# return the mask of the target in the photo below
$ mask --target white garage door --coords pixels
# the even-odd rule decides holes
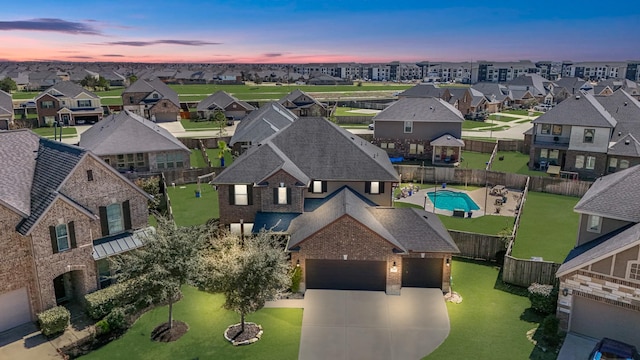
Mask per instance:
[[[0,332],[4,331],[25,323],[31,321],[31,317],[30,308],[27,290],[25,287],[11,292],[0,295]]]
[[[637,331],[640,323],[640,312],[630,310],[591,300],[578,296],[574,296],[574,302],[572,311],[570,331],[599,339],[604,337],[608,337],[640,347],[640,333]]]

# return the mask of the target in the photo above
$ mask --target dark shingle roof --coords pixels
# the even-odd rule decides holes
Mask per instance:
[[[91,98],[100,98],[90,91],[77,84],[70,81],[61,81],[50,87],[41,94],[50,93],[56,93],[52,91],[54,90],[63,94],[68,97],[72,98],[76,97],[82,93],[88,94]]]
[[[197,106],[197,111],[203,111],[219,109],[224,109],[228,106],[234,102],[238,104],[248,111],[251,111],[255,109],[253,106],[243,101],[239,100],[233,96],[221,90],[219,90],[206,98],[200,101]]]
[[[30,215],[22,220],[18,225],[17,229],[22,235],[26,235],[31,228],[57,196],[58,190],[62,183],[75,167],[85,154],[86,151],[78,147],[42,138],[39,141],[39,145],[31,191],[30,208]]]
[[[28,216],[30,212],[31,187],[36,166],[36,159],[39,143],[39,137],[31,131],[24,129],[25,130],[8,131],[0,132],[0,157],[2,165],[0,168],[0,201],[12,208],[20,212],[24,216]]]
[[[461,113],[450,104],[441,99],[435,98],[402,98],[397,101],[378,114],[372,119],[375,121],[405,121],[428,122],[457,122],[462,123],[464,119]]]
[[[573,209],[580,213],[592,214],[625,221],[640,222],[640,185],[640,165],[626,169],[597,179],[576,205]]]
[[[262,141],[268,137],[281,130],[296,120],[297,116],[280,104],[276,102],[271,102],[264,105],[259,109],[252,112],[239,122],[230,141],[230,145],[240,142],[248,142],[252,144],[256,144]]]
[[[617,123],[613,131],[612,142],[618,142],[629,134],[632,134],[636,139],[640,139],[640,102],[623,90],[619,90],[608,96],[595,96],[596,100],[616,119]]]
[[[612,128],[616,126],[617,122],[611,114],[595,99],[593,95],[582,93],[582,94],[566,99],[533,121],[534,124],[549,124],[599,127],[608,128]]]
[[[117,114],[109,116],[94,125],[85,132],[81,134],[79,146],[90,151],[99,156],[107,155],[137,153],[145,153],[163,151],[169,151],[182,150],[187,152],[191,151],[186,146],[165,129],[155,123],[140,116],[125,110]]]
[[[636,157],[640,157],[640,143],[632,134],[628,134],[622,136],[619,140],[612,145],[610,145],[607,154],[612,155],[621,156]]]
[[[616,231],[615,236],[605,235],[603,238],[594,240],[574,249],[570,255],[556,272],[556,276],[561,276],[612,255],[633,246],[637,246],[640,242],[640,224],[636,224],[629,227],[623,228],[621,232]]]
[[[179,107],[180,105],[179,98],[178,94],[163,82],[159,79],[156,78],[152,80],[148,80],[140,79],[135,82],[123,91],[122,96],[128,93],[145,93],[149,94],[156,91],[163,96],[161,97],[169,100]]]
[[[4,91],[0,90],[0,116],[7,115],[13,115],[14,113],[13,107],[12,96]]]

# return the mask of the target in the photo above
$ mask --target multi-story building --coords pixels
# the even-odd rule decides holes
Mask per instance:
[[[159,79],[149,80],[139,79],[134,83],[123,91],[122,96],[123,108],[135,114],[142,116],[155,122],[171,122],[180,120],[180,104],[178,94]]]
[[[50,87],[44,91],[35,98],[39,126],[48,125],[50,126],[56,122],[60,125],[64,126],[98,122],[102,119],[104,111],[103,111],[100,98],[96,95],[81,86],[69,81],[61,81]]]

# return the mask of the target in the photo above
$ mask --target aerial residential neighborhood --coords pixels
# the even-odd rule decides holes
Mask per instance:
[[[85,4],[75,0],[59,2],[3,3],[0,30],[0,220],[0,359],[142,359],[341,359],[395,360],[484,359],[579,360],[640,359],[640,54],[633,41],[640,10],[632,1],[596,6],[581,3],[377,2],[213,2]]]

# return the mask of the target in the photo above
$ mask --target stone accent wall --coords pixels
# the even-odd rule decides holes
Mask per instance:
[[[229,189],[231,185],[218,185],[218,191],[220,222],[223,225],[228,225],[231,223],[237,223],[241,218],[246,223],[250,223],[254,221],[256,212],[260,211],[262,200],[262,195],[260,189],[253,188],[253,205],[231,205],[229,202]]]
[[[80,276],[75,272],[73,277],[76,281],[73,285],[75,294],[78,295],[97,290],[97,281],[95,263],[92,256],[94,238],[100,237],[99,222],[84,214],[64,200],[58,199],[53,204],[40,221],[32,230],[31,237],[33,245],[33,255],[35,262],[37,280],[40,291],[40,305],[36,309],[36,313],[53,307],[56,303],[53,281],[58,276],[71,271],[80,271]],[[49,227],[67,223],[74,222],[76,241],[77,247],[58,253],[53,252]]]
[[[21,219],[19,215],[12,211],[0,205],[0,253],[2,257],[0,263],[0,295],[25,287],[27,288],[32,312],[32,320],[35,320],[35,310],[37,307],[37,290],[33,276],[33,262],[30,238],[22,236],[15,231],[15,227]]]
[[[267,212],[279,212],[302,213],[304,208],[304,195],[307,190],[306,187],[295,186],[297,180],[283,170],[277,172],[269,178],[267,179],[268,185],[264,187],[255,188],[254,190],[262,193],[261,200],[261,210]],[[274,189],[278,188],[281,181],[287,188],[291,189],[291,194],[290,205],[285,204],[285,205],[274,204]]]
[[[583,270],[579,270],[560,279],[560,291],[557,310],[557,316],[560,320],[561,329],[567,330],[568,328],[572,304],[572,298],[574,294],[583,297],[636,311],[640,311],[640,283],[618,279],[608,276],[591,273]],[[565,297],[562,293],[563,289],[567,289],[568,293]]]
[[[136,189],[136,186],[124,179],[107,167],[108,165],[89,156],[87,156],[78,166],[75,172],[71,174],[63,186],[61,192],[88,209],[98,216],[100,206],[106,206],[113,203],[121,203],[129,199],[130,203],[132,225],[134,229],[142,228],[148,226],[148,215],[147,198]],[[93,227],[93,234],[94,238],[99,238],[101,233],[99,220],[94,222]],[[87,170],[91,170],[93,174],[93,181],[88,181],[87,176]]]

